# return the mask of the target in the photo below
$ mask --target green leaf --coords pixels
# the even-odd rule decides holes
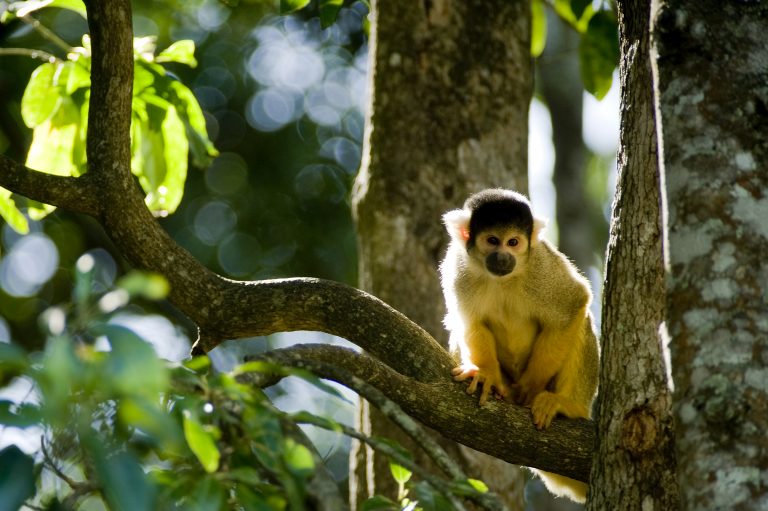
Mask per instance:
[[[398,483],[398,484],[403,485],[411,479],[412,473],[411,471],[394,462],[390,462],[389,465],[390,470],[394,478]]]
[[[124,451],[107,454],[105,446],[100,443],[95,432],[91,432],[88,439],[85,443],[93,457],[96,471],[102,485],[102,490],[111,509],[118,511],[130,511],[144,509],[155,509],[154,505],[156,493],[156,489],[144,472],[136,457],[132,454]]]
[[[10,401],[1,400],[0,403],[0,424],[24,429],[32,426],[39,425],[41,420],[40,407],[30,404],[16,404]]]
[[[33,133],[33,139],[27,156],[26,165],[38,171],[59,175],[77,175],[81,172],[73,160],[73,150],[75,143],[79,138],[80,111],[71,98],[63,97],[59,107],[53,116],[35,127]]]
[[[194,56],[195,44],[193,40],[184,40],[176,41],[158,55],[155,59],[156,62],[175,62],[188,65],[193,68],[197,66],[197,62]]]
[[[315,464],[309,449],[303,445],[296,442],[290,438],[285,440],[283,451],[283,458],[288,468],[292,473],[301,477],[306,477],[313,472]]]
[[[148,398],[156,398],[157,394],[166,390],[169,382],[168,372],[164,362],[157,356],[153,347],[131,330],[120,325],[103,324],[92,327],[92,334],[96,336],[103,335],[107,336],[112,350],[107,354],[103,369],[108,377],[104,384],[109,386],[117,393],[127,396],[144,396]]]
[[[324,382],[319,378],[307,370],[295,368],[291,368],[264,361],[252,361],[240,365],[233,370],[233,375],[237,375],[249,372],[259,372],[269,374],[275,374],[285,376],[296,376],[306,381],[319,389],[348,403],[353,404],[340,392],[334,387]]]
[[[322,28],[326,28],[333,24],[336,20],[339,12],[343,4],[343,0],[319,0],[319,6],[321,25]]]
[[[619,55],[618,32],[616,18],[608,11],[599,11],[590,19],[586,32],[582,37],[579,50],[581,74],[585,89],[598,99],[602,99],[607,93],[611,87],[613,72],[618,63]]]
[[[531,54],[534,58],[540,56],[544,49],[546,44],[547,30],[546,13],[544,4],[542,0],[533,0],[531,4],[532,25],[531,26],[532,33],[531,38]]]
[[[220,453],[213,437],[211,433],[205,429],[192,412],[185,410],[183,414],[183,426],[185,437],[190,448],[200,462],[206,472],[213,473],[218,469],[220,457]]]
[[[208,137],[206,123],[203,112],[192,91],[178,81],[171,81],[169,85],[169,99],[176,108],[185,125],[193,163],[196,167],[203,168],[207,167],[213,158],[219,154],[212,142]]]
[[[0,215],[13,230],[20,234],[29,234],[29,226],[27,220],[17,206],[11,195],[13,194],[5,189],[0,188]]]
[[[488,486],[482,481],[481,480],[473,479],[469,478],[467,481],[474,489],[481,493],[487,493],[489,490]]]
[[[66,83],[62,83],[61,81],[57,81],[57,85],[63,85],[67,95],[71,95],[76,91],[82,88],[90,88],[90,59],[77,54],[75,61],[68,61],[62,65],[69,70]]]
[[[8,7],[9,11],[20,17],[25,16],[40,9],[48,7],[56,7],[71,10],[78,13],[84,18],[86,18],[86,11],[84,3],[80,0],[29,0],[27,1],[20,1],[11,3]]]
[[[54,87],[54,77],[61,66],[51,63],[44,63],[34,70],[26,87],[21,102],[21,114],[26,125],[30,128],[35,128],[51,117],[55,112],[62,99],[59,93],[58,88]]]
[[[159,300],[163,299],[168,295],[170,288],[169,284],[165,277],[156,273],[132,270],[118,280],[115,286],[128,292],[130,296],[135,297],[139,296],[151,300]]]
[[[592,4],[592,0],[570,0],[570,7],[576,19],[580,19],[584,12],[587,7]]]
[[[195,485],[195,489],[190,496],[186,503],[185,509],[192,511],[220,511],[225,501],[225,495],[224,488],[212,477],[205,477],[202,481]]]
[[[15,445],[11,445],[0,451],[0,508],[11,510],[19,509],[25,501],[35,494],[35,483],[34,460],[23,452]]]
[[[310,3],[310,0],[280,0],[280,13],[283,14],[291,13],[304,8]]]
[[[360,508],[360,511],[369,511],[392,510],[399,510],[400,508],[397,503],[386,497],[377,495],[368,499],[364,502]]]

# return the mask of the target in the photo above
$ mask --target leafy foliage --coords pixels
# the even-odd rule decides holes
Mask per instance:
[[[131,135],[132,141],[132,171],[137,177],[146,195],[146,204],[155,214],[164,216],[175,211],[183,195],[189,152],[195,165],[205,167],[218,153],[207,135],[205,119],[198,103],[191,91],[157,63],[178,63],[194,67],[197,63],[194,57],[194,43],[190,40],[177,41],[155,56],[154,38],[137,38],[134,42],[135,61]],[[90,40],[85,34],[81,46],[70,48],[66,59],[43,63],[32,74],[22,98],[21,113],[25,124],[34,131],[26,162],[28,167],[47,173],[76,176],[85,172],[87,164],[85,146],[90,88]],[[24,16],[43,7],[61,7],[85,15],[83,4],[78,1],[49,0],[37,2],[16,2],[9,7],[7,19]],[[0,195],[0,215],[20,233],[29,229],[9,194]],[[52,206],[32,204],[28,212],[33,219],[40,219],[52,210]]]
[[[559,17],[580,34],[579,57],[582,81],[586,90],[598,99],[602,99],[611,88],[613,73],[618,63],[619,56],[618,35],[618,26],[616,16],[608,2],[601,2],[600,8],[596,10],[591,0],[555,0],[548,3]],[[545,48],[547,30],[545,4],[544,0],[532,0],[532,31],[531,54],[535,57],[539,57]]]
[[[263,362],[248,362],[227,373],[215,373],[207,357],[199,357],[182,364],[169,363],[157,357],[150,340],[111,320],[135,298],[162,298],[168,287],[158,275],[133,272],[119,280],[115,289],[96,293],[93,285],[96,268],[90,255],[85,255],[76,264],[73,303],[51,308],[43,316],[48,338],[43,352],[28,354],[14,344],[0,343],[0,389],[22,378],[32,384],[31,398],[21,402],[0,401],[0,426],[42,432],[42,458],[36,458],[11,445],[0,452],[0,501],[15,508],[25,502],[44,509],[77,508],[87,499],[98,499],[109,509],[277,510],[306,508],[310,481],[321,458],[292,433],[301,422],[346,435],[353,431],[329,418],[302,412],[288,414],[275,408],[263,391],[240,380],[244,374],[256,372],[299,377],[339,398],[336,391],[308,372]],[[438,489],[422,481],[413,481],[410,456],[400,445],[386,439],[369,439],[353,433],[374,446],[382,445],[399,459],[390,466],[400,489],[398,503],[378,496],[366,503],[363,509],[449,509],[445,492],[468,497],[488,490],[481,482],[446,482]],[[51,472],[66,484],[54,485],[44,482]]]

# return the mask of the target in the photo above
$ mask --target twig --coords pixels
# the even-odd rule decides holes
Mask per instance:
[[[72,52],[72,47],[62,39],[36,19],[29,15],[20,16],[20,19],[29,25],[41,35],[67,53]]]
[[[54,473],[61,479],[74,491],[75,491],[82,487],[85,483],[78,482],[72,479],[68,476],[55,464],[46,447],[45,437],[41,435],[41,449],[45,462]]]
[[[0,55],[5,55],[12,56],[10,55],[27,56],[34,59],[39,59],[50,63],[61,62],[61,59],[51,54],[41,50],[22,48],[0,48]]]

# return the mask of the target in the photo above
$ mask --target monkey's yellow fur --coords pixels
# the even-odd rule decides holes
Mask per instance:
[[[450,346],[459,363],[452,373],[457,380],[471,379],[467,392],[474,393],[481,384],[481,405],[494,393],[506,399],[531,408],[534,423],[538,429],[547,428],[558,413],[571,418],[590,418],[591,406],[597,389],[599,349],[589,310],[591,295],[588,283],[570,261],[545,240],[539,238],[544,222],[534,219],[530,234],[518,225],[491,225],[470,234],[469,228],[472,210],[462,209],[446,213],[444,220],[451,237],[449,249],[440,269],[447,308],[445,324],[450,333]],[[584,503],[588,489],[586,484],[559,475],[537,471],[551,492]],[[508,274],[498,275],[489,264],[489,256],[513,267]]]

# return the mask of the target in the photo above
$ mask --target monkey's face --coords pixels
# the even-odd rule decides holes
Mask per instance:
[[[519,273],[521,267],[527,259],[529,244],[528,235],[523,231],[513,227],[499,227],[494,228],[484,229],[477,233],[467,246],[468,253],[475,262],[482,265],[488,272],[497,277],[504,277],[515,273],[516,267]]]

